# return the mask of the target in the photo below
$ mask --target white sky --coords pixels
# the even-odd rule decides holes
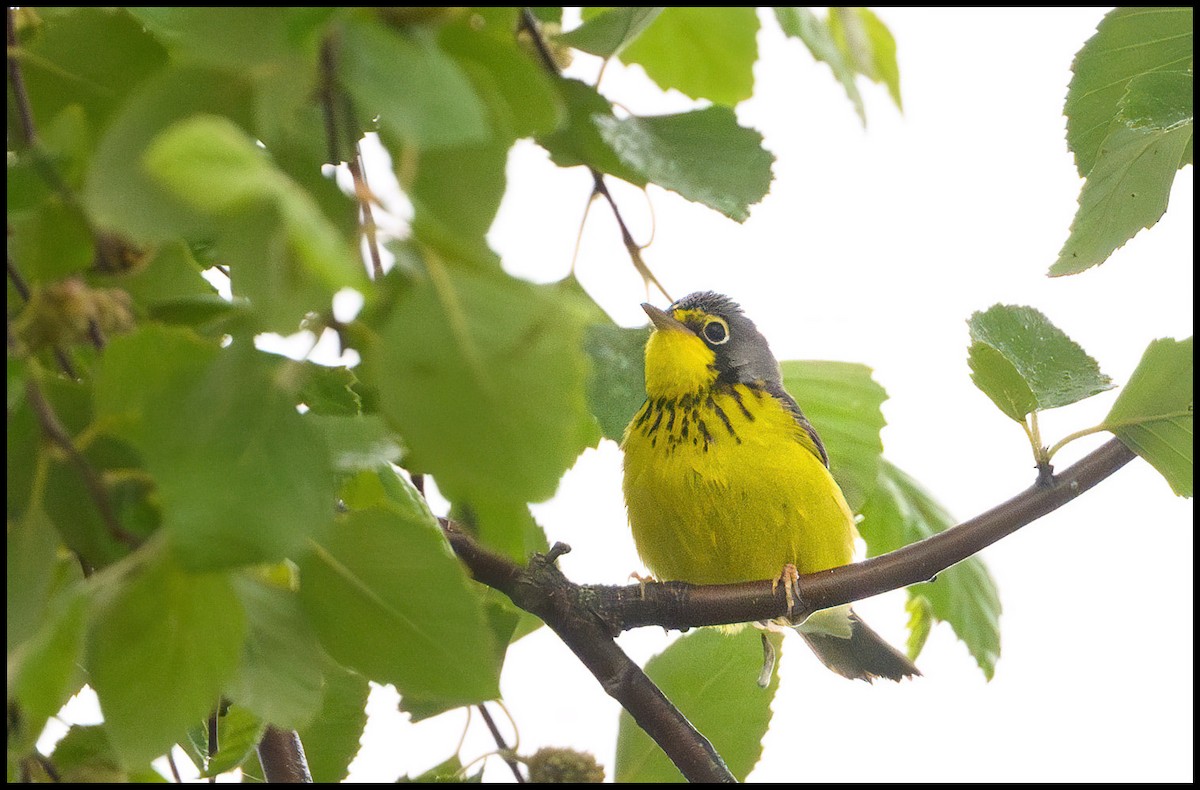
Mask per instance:
[[[609,184],[638,240],[650,238],[652,203],[656,235],[643,257],[675,298],[694,290],[718,290],[741,302],[782,359],[835,359],[867,363],[887,390],[885,456],[925,484],[960,520],[980,513],[1026,488],[1035,476],[1025,434],[972,385],[966,363],[967,317],[998,302],[1034,305],[1085,348],[1117,383],[1125,383],[1150,339],[1193,334],[1192,167],[1178,174],[1168,215],[1098,268],[1070,279],[1044,277],[1066,237],[1081,183],[1065,145],[1062,110],[1072,57],[1103,16],[1103,9],[882,9],[878,13],[896,37],[905,111],[899,114],[881,86],[863,85],[869,125],[865,131],[831,72],[764,17],[755,97],[737,108],[740,121],[761,131],[776,159],[772,191],[742,226],[654,187],[648,199],[610,178]],[[982,552],[1001,593],[1003,656],[989,684],[947,626],[936,627],[918,663],[925,677],[904,684],[850,682],[824,670],[798,639],[786,639],[773,723],[751,781],[1193,781],[1193,504],[1175,497],[1158,474],[1139,459],[1075,502]],[[526,754],[545,744],[593,751],[612,779],[618,706],[547,628],[511,648],[501,686]],[[591,180],[582,168],[560,171],[537,146],[523,142],[510,158],[508,195],[490,239],[512,273],[545,282],[567,274]],[[561,566],[576,582],[622,584],[641,567],[629,536],[620,489],[620,452],[608,441],[582,457],[553,500],[534,509],[549,538],[574,547]],[[413,726],[396,709],[395,690],[378,688],[371,701],[372,718],[350,781],[384,781],[420,773],[450,755],[463,731],[466,715],[457,711]],[[596,205],[586,228],[576,273],[598,302],[625,326],[644,324],[642,284],[630,265],[606,206]],[[677,94],[664,96],[636,69],[609,66],[602,88],[609,97],[638,115],[680,111],[693,104]],[[1042,416],[1046,443],[1101,420],[1116,392]],[[863,618],[897,645],[905,642],[903,592],[857,603]],[[621,645],[641,664],[675,637],[653,628],[623,635]],[[467,730],[461,757],[467,762],[495,747],[477,715]],[[1106,435],[1072,444],[1055,458],[1061,469],[1101,443]],[[507,767],[492,757],[485,779],[511,782]],[[596,66],[580,58],[573,73],[590,79]]]

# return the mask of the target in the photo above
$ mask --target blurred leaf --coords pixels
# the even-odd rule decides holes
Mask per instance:
[[[558,42],[603,58],[608,58],[618,54],[657,18],[664,8],[660,7],[621,7],[608,9],[584,9],[582,24],[570,31],[555,37]]]
[[[1127,384],[1118,396],[1103,424],[1135,452],[1153,465],[1165,478],[1177,495],[1191,498],[1193,490],[1193,337],[1180,341],[1167,338],[1152,341]]]
[[[267,72],[277,69],[299,50],[290,40],[288,9],[281,7],[144,7],[128,9],[130,13],[170,51],[173,59],[177,62],[224,69],[240,73]]]
[[[363,410],[362,398],[356,389],[360,382],[354,370],[344,366],[328,366],[306,361],[293,363],[291,369],[298,372],[299,381],[296,386],[300,402],[308,407],[308,413],[313,415],[351,417],[360,415]]]
[[[865,126],[866,120],[864,103],[855,81],[857,72],[838,46],[828,22],[820,19],[807,7],[775,7],[774,11],[781,30],[788,36],[800,39],[816,60],[828,64],[834,76],[842,85]]]
[[[781,363],[785,388],[795,399],[822,439],[830,458],[830,468],[853,511],[858,512],[875,487],[883,448],[880,433],[885,423],[880,407],[888,394],[873,378],[871,369],[861,364],[825,361],[786,361]]]
[[[135,90],[99,140],[81,197],[94,225],[127,237],[132,243],[148,245],[185,236],[193,239],[212,235],[214,228],[208,217],[196,211],[195,200],[207,205],[221,198],[188,192],[186,200],[143,168],[145,150],[160,133],[180,120],[199,114],[222,116],[244,129],[249,127],[251,95],[248,85],[226,72],[170,68],[144,82]],[[198,184],[214,186],[197,173]],[[235,165],[231,156],[226,165]]]
[[[49,758],[59,774],[59,781],[66,783],[159,783],[168,781],[151,768],[148,760],[128,768],[123,767],[111,744],[106,725],[72,725],[66,734],[55,746]]]
[[[6,649],[10,656],[15,646],[36,634],[44,619],[56,564],[56,556],[59,540],[52,523],[39,504],[35,503],[18,519],[9,518],[6,542],[6,560],[7,566]]]
[[[884,84],[898,109],[903,109],[899,80],[895,40],[886,26],[870,9],[863,7],[836,7],[830,9],[828,22],[830,31],[836,45],[853,69],[874,82]]]
[[[369,380],[379,390],[381,410],[399,431],[409,453],[406,467],[435,475],[441,490],[453,500],[539,501],[552,495],[561,476],[585,447],[595,442],[595,424],[586,408],[586,360],[579,348],[582,328],[549,287],[532,285],[500,273],[481,273],[433,259],[428,262],[429,278],[416,283],[400,300],[380,328],[379,342],[363,350]]]
[[[589,85],[574,79],[558,79],[555,84],[567,109],[567,120],[563,127],[552,133],[539,136],[537,140],[550,154],[552,161],[561,168],[585,165],[638,186],[644,186],[647,182],[645,175],[624,163],[601,134],[595,119],[604,118],[615,122],[611,103]]]
[[[762,136],[757,131],[739,126],[734,111],[724,107],[715,106],[680,114],[619,119],[600,114],[592,118],[602,136],[623,163],[654,183],[676,192],[688,200],[703,203],[740,223],[749,218],[749,207],[766,196],[772,179],[771,166],[775,158],[762,147]]]
[[[17,216],[9,215],[9,256],[16,262],[29,283],[50,283],[83,271],[92,265],[95,253],[91,232],[77,208],[64,206],[60,198],[52,197],[43,202],[36,210]]]
[[[373,509],[348,513],[301,561],[301,601],[327,652],[336,660],[381,683],[393,683],[402,694],[413,693],[422,697],[439,697],[462,704],[497,698],[499,669],[478,598],[435,522],[422,512]]]
[[[321,648],[295,593],[248,578],[234,578],[235,588],[246,613],[247,634],[237,672],[227,689],[232,699],[266,723],[285,729],[298,729],[308,724],[319,709],[322,697]]]
[[[223,351],[183,330],[146,327],[131,335],[114,339],[106,349],[96,387],[97,412],[111,432],[138,447],[158,488],[164,523],[181,562],[190,569],[209,569],[284,559],[305,544],[305,539],[329,523],[334,510],[335,488],[328,453],[319,435],[296,410],[293,401],[277,388],[268,356],[240,342]]]
[[[909,643],[910,657],[915,657],[930,626],[926,619],[927,613],[951,626],[959,639],[963,641],[986,677],[991,680],[1000,654],[999,618],[1001,606],[996,586],[982,561],[974,556],[939,573],[934,581],[909,587],[910,636]],[[885,459],[880,460],[878,484],[863,508],[858,529],[867,544],[869,556],[878,556],[918,541],[954,526],[956,521],[921,485]]]
[[[311,414],[305,416],[304,420],[318,431],[329,448],[334,468],[344,473],[377,468],[382,464],[398,462],[403,451],[395,435],[379,415],[347,416],[336,416]]]
[[[968,322],[972,341],[968,356],[974,382],[1007,416],[1021,422],[1030,411],[1054,408],[1070,404],[1112,388],[1111,378],[1101,373],[1095,360],[1036,309],[1023,306],[995,305],[986,311],[974,313]]]
[[[744,781],[760,757],[762,745],[772,714],[770,706],[778,687],[778,660],[767,689],[758,687],[757,679],[762,667],[762,650],[759,629],[743,628],[732,634],[704,627],[683,636],[646,664],[645,672],[664,694],[711,743],[738,781]],[[683,775],[626,711],[622,709],[620,716],[614,780],[619,783],[683,782]],[[770,633],[778,657],[781,652],[782,634]]]
[[[100,700],[106,728],[123,765],[134,767],[162,755],[181,737],[189,724],[210,714],[223,687],[237,667],[246,627],[245,616],[227,575],[219,573],[192,574],[181,569],[162,550],[128,575],[107,578],[94,613],[89,637],[87,663],[90,680]],[[153,700],[153,715],[147,715],[146,701]]]
[[[417,27],[400,34],[381,24],[366,20],[352,19],[347,21],[342,35],[338,76],[344,88],[353,98],[365,119],[378,116],[380,126],[397,139],[426,150],[478,143],[487,140],[491,134],[483,105],[459,65],[439,47],[434,32]]]
[[[1098,25],[1096,34],[1089,39],[1076,55],[1072,67],[1073,74],[1064,109],[1067,120],[1067,143],[1074,155],[1079,176],[1088,178],[1101,157],[1105,140],[1113,131],[1132,80],[1140,75],[1160,71],[1190,72],[1193,58],[1192,23],[1192,7],[1160,8],[1123,7],[1109,11]]]
[[[665,90],[673,88],[693,99],[707,99],[721,105],[734,105],[753,94],[753,68],[758,58],[757,39],[759,24],[756,8],[750,7],[667,7],[646,29],[621,52],[620,59],[627,64],[638,64],[659,87]]]
[[[237,705],[230,705],[218,720],[218,751],[210,758],[204,771],[201,772],[201,778],[214,777],[238,767],[253,753],[266,727],[264,722],[248,710]]]
[[[366,706],[370,690],[367,679],[351,671],[337,666],[327,661],[324,667],[323,695],[320,709],[309,725],[298,731],[314,783],[334,783],[343,781],[347,776],[349,767],[360,749],[360,741],[367,721]]]
[[[1127,82],[1127,91],[1119,106],[1119,112],[1102,144],[1079,197],[1079,209],[1071,227],[1071,233],[1049,273],[1053,276],[1077,273],[1100,264],[1141,230],[1154,226],[1166,211],[1176,171],[1188,163],[1193,138],[1192,105],[1193,78],[1191,72],[1159,72],[1134,77]]]
[[[57,116],[64,108],[75,106],[82,108],[91,130],[102,130],[132,90],[166,64],[166,51],[123,9],[84,7],[59,15],[27,30],[19,45],[28,52],[21,60],[26,89],[34,117],[43,123]]]
[[[644,378],[644,350],[648,337],[647,328],[622,328],[610,322],[589,324],[585,330],[584,347],[592,363],[588,387],[589,407],[596,418],[605,437],[620,443],[623,439],[625,428],[646,398]]]
[[[479,766],[474,774],[462,775],[463,766],[459,757],[455,755],[414,777],[403,776],[397,779],[397,783],[482,783],[483,765]]]
[[[37,633],[14,649],[10,648],[7,657],[7,683],[10,711],[17,711],[17,716],[9,718],[8,746],[10,753],[24,753],[34,748],[49,718],[58,712],[83,683],[80,670],[86,612],[89,601],[79,586],[64,593],[53,601]]]

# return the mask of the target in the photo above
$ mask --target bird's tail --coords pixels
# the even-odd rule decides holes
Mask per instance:
[[[841,618],[842,628],[826,629],[812,621],[823,613],[819,613],[795,628],[803,637],[820,660],[831,670],[849,679],[861,679],[871,683],[875,678],[885,678],[895,681],[921,674],[913,662],[904,654],[893,647],[867,625],[848,607],[848,620]]]

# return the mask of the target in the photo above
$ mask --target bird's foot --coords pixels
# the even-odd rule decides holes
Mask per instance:
[[[788,607],[787,611],[790,616],[794,608],[796,599],[796,585],[799,579],[799,573],[795,565],[791,563],[787,563],[782,569],[780,576],[772,580],[772,591],[774,594],[779,585],[783,584]]]
[[[629,579],[637,581],[639,586],[639,597],[644,600],[645,596],[645,588],[647,583],[655,583],[656,581],[653,576],[644,576],[636,572],[629,573]]]

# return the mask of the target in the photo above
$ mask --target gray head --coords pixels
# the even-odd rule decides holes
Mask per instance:
[[[715,353],[719,379],[727,383],[746,383],[761,382],[779,385],[782,377],[778,363],[771,351],[766,339],[757,329],[752,320],[745,316],[740,306],[728,297],[711,291],[691,293],[676,302],[666,311],[698,335]]]

